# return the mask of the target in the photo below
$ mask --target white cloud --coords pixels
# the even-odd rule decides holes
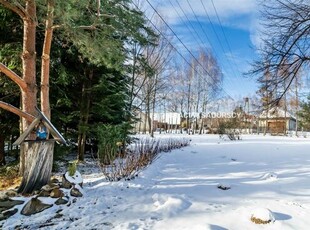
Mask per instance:
[[[212,4],[211,0],[202,0],[202,2],[199,0],[169,0],[159,1],[153,0],[149,2],[151,2],[154,7],[158,6],[158,10],[164,17],[168,19],[169,23],[177,24],[181,21],[176,11],[178,11],[180,15],[184,16],[182,9],[186,14],[187,16],[191,18],[194,16],[191,9],[191,6],[197,16],[202,17],[207,17],[207,13],[213,22],[217,22],[216,13]],[[218,14],[221,20],[225,21],[232,17],[240,15],[244,15],[251,14],[256,11],[256,1],[252,0],[213,0],[215,6]]]
[[[249,51],[249,39],[254,47],[260,46],[260,35],[258,29],[260,26],[258,19],[259,11],[258,0],[213,0],[217,12],[224,29],[229,45],[226,43],[220,28],[218,26],[219,22],[211,0],[149,0],[156,9],[183,42],[187,48],[194,52],[202,45],[211,48],[219,62],[225,75],[224,82],[224,88],[235,94],[234,90],[238,93],[241,85],[242,91],[251,92],[255,92],[255,84],[253,79],[243,79],[240,74],[249,70],[249,62],[255,55]],[[175,37],[174,42],[177,49],[186,57],[189,55],[187,51],[179,41]],[[205,32],[210,35],[210,41],[206,37],[198,24],[197,26],[195,14],[203,26],[207,26]],[[145,0],[141,0],[146,8],[149,16],[154,15],[154,11]],[[214,25],[217,32],[213,32],[209,24],[208,15]],[[194,33],[187,25],[195,26],[196,33]],[[197,32],[201,35],[203,42],[197,38]],[[239,40],[232,42],[229,40],[241,38]],[[194,23],[188,23],[189,18]],[[235,35],[241,30],[240,35]],[[224,49],[220,47],[222,43]],[[195,13],[193,15],[192,8]]]
[[[250,34],[251,41],[255,47],[258,47],[260,43],[259,32],[258,33],[259,24],[257,19],[259,6],[256,0],[212,0],[223,26],[245,30],[249,32]],[[171,26],[181,25],[188,18],[196,22],[195,15],[203,22],[209,24],[208,15],[213,24],[219,24],[216,13],[211,0],[149,0],[153,6],[168,23]],[[149,16],[154,15],[154,11],[146,1],[143,6],[149,10],[147,11]],[[193,15],[192,8],[195,13]]]
[[[253,20],[250,29],[250,39],[254,47],[258,49],[261,48],[262,44],[262,35],[261,33],[262,29],[263,29],[258,20]]]

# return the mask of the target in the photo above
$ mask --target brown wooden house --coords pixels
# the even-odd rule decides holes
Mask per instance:
[[[263,111],[260,115],[258,120],[259,126],[259,131],[263,133],[266,129],[266,132],[271,134],[274,135],[284,135],[289,131],[294,131],[296,127],[296,118],[290,113],[280,108],[273,108],[268,111]]]

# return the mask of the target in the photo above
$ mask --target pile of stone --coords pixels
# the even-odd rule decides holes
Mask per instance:
[[[8,218],[14,215],[21,209],[20,213],[27,216],[35,214],[43,211],[55,205],[65,205],[70,206],[71,204],[76,202],[77,197],[83,197],[83,180],[81,175],[77,170],[71,177],[68,172],[62,176],[61,181],[55,178],[51,180],[48,184],[44,185],[40,190],[36,191],[32,197],[24,204],[25,202],[23,198],[19,197],[15,190],[11,190],[7,191],[0,196],[0,221]],[[49,197],[54,199],[53,203],[46,204],[42,200],[43,197]],[[24,207],[20,208],[22,204]],[[17,197],[14,199],[12,198]]]

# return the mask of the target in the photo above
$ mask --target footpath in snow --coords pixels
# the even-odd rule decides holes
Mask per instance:
[[[188,136],[192,139],[191,146],[165,153],[134,180],[115,182],[108,182],[98,173],[84,173],[84,190],[85,196],[79,199],[69,207],[53,207],[41,213],[27,217],[17,214],[4,223],[3,229],[13,229],[18,226],[34,230],[46,222],[52,223],[41,229],[132,229],[151,229],[196,230],[205,229],[216,230],[271,229],[282,230],[289,229],[308,230],[310,225],[310,139],[304,138],[250,136],[243,136],[241,141],[224,141],[219,139],[217,135]],[[252,215],[271,218],[272,222],[262,225],[258,225],[251,222]],[[55,218],[55,211],[62,214],[59,218]]]

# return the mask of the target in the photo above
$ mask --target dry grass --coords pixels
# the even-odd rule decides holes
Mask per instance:
[[[256,224],[268,224],[272,221],[270,220],[265,221],[258,218],[252,216],[251,218],[252,219],[250,220]]]
[[[159,157],[161,152],[168,152],[172,150],[188,146],[191,141],[185,138],[181,139],[178,138],[176,139],[171,138],[162,140],[156,140],[148,138],[146,139],[137,139],[131,147],[126,149],[125,154],[119,152],[119,156],[113,160],[108,160],[114,163],[109,165],[107,164],[103,164],[99,161],[99,165],[103,173],[109,181],[118,181],[122,179],[129,180],[134,179],[138,174],[141,171],[147,167],[151,164]],[[99,160],[101,159],[99,156]]]
[[[0,187],[0,191],[7,190],[13,188],[14,188],[20,184],[22,178],[18,176],[18,165],[7,165],[9,166],[0,167],[0,182],[1,180]]]
[[[4,176],[0,176],[1,185],[0,186],[0,191],[4,191],[10,189],[15,188],[20,185],[22,178],[22,177],[9,178]]]

